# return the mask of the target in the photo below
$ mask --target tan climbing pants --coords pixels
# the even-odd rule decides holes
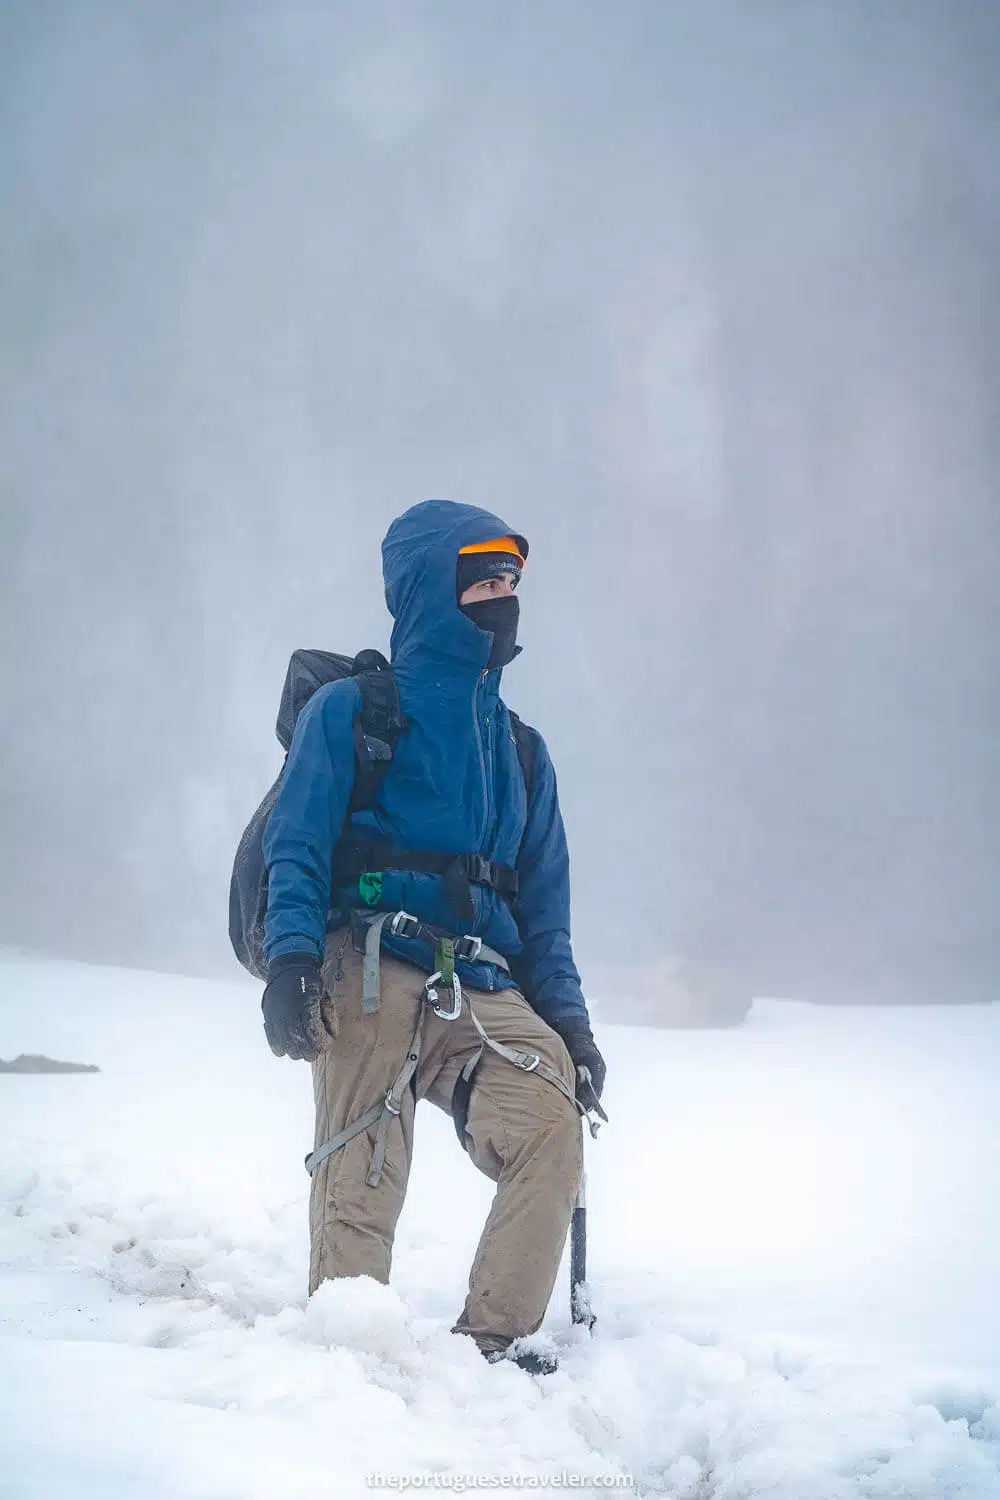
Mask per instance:
[[[316,1111],[315,1147],[319,1147],[384,1098],[405,1059],[421,1004],[426,1008],[421,1053],[411,1088],[403,1090],[400,1115],[390,1123],[385,1163],[377,1187],[366,1186],[376,1129],[375,1123],[318,1164],[311,1178],[309,1295],[326,1279],[364,1274],[388,1283],[395,1227],[403,1205],[412,1153],[415,1101],[425,1098],[450,1114],[452,1093],[459,1071],[478,1049],[479,1040],[469,1015],[469,1003],[492,1040],[535,1052],[573,1088],[574,1070],[564,1043],[513,987],[500,991],[466,990],[461,1016],[452,1022],[436,1016],[423,999],[426,976],[421,970],[382,951],[380,1004],[375,1014],[362,1013],[362,957],[342,930],[332,935],[323,967],[326,1026],[337,1034],[312,1065]],[[485,1350],[497,1349],[539,1328],[552,1292],[582,1172],[582,1131],[579,1113],[554,1085],[485,1049],[472,1089],[465,1140],[473,1162],[498,1185],[471,1269],[467,1300],[454,1330],[471,1334]],[[441,988],[440,1006],[450,1008],[451,988]]]

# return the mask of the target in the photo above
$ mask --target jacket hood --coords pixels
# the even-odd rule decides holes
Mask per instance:
[[[493,636],[481,630],[460,611],[457,600],[457,557],[461,547],[507,535],[514,536],[524,557],[529,553],[527,541],[498,516],[478,507],[434,498],[413,506],[392,523],[382,544],[382,554],[386,604],[395,621],[391,638],[392,659],[398,661],[417,652],[434,654],[482,670],[489,657]]]

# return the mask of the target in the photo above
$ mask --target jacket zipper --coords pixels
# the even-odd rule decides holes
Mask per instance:
[[[488,673],[484,670],[477,682],[473,702],[473,712],[482,783],[483,799],[483,825],[478,841],[477,849],[481,849],[485,841],[489,821],[488,790],[485,757],[478,711],[480,689]]]

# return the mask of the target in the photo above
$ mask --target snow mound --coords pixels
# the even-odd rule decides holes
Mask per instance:
[[[391,1289],[366,1276],[324,1282],[308,1301],[303,1324],[303,1335],[309,1341],[328,1346],[339,1345],[358,1353],[389,1359],[404,1357],[413,1350],[406,1309],[398,1295]]]

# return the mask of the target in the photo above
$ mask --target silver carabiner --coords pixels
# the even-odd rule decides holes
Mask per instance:
[[[453,1004],[450,1010],[442,1010],[437,1003],[437,991],[430,988],[432,981],[428,981],[427,991],[428,997],[432,1002],[434,1014],[445,1020],[452,1021],[459,1017],[462,1007],[462,992],[461,983],[456,972],[453,977]],[[439,972],[433,978],[438,980],[441,976]]]

